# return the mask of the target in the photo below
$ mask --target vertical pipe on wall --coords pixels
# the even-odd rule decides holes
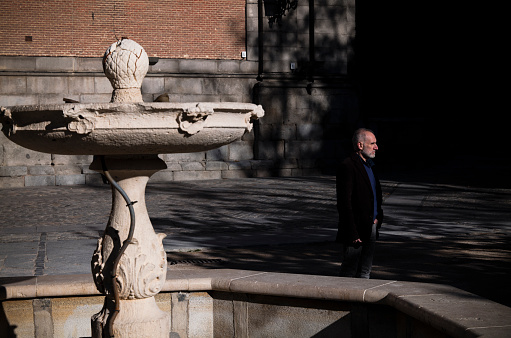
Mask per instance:
[[[311,67],[309,74],[309,81],[312,82],[314,81],[315,69],[315,17],[315,13],[314,0],[309,0],[309,60]]]
[[[262,76],[263,72],[263,46],[264,48],[263,41],[263,0],[258,0],[258,72],[257,81],[261,81],[263,80]]]
[[[314,82],[315,70],[315,36],[314,38],[315,30],[315,13],[314,0],[309,0],[309,20],[308,25],[309,23],[309,58],[308,81],[307,90],[309,94],[311,94],[312,84]]]

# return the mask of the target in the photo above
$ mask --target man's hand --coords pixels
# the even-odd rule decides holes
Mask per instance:
[[[357,239],[352,242],[354,248],[357,249],[362,245],[362,242],[360,238]]]

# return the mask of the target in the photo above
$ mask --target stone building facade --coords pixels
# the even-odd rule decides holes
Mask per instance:
[[[36,27],[31,31],[20,28],[16,33],[4,23],[0,27],[0,105],[5,106],[63,103],[64,98],[86,103],[110,101],[112,87],[102,72],[102,53],[114,40],[111,30],[120,37],[125,35],[143,45],[151,59],[151,66],[142,86],[144,101],[151,101],[166,92],[172,102],[209,101],[232,102],[251,102],[263,105],[266,113],[251,132],[232,144],[208,152],[181,154],[160,154],[169,167],[153,176],[153,181],[279,176],[296,176],[332,173],[336,163],[349,149],[349,137],[359,121],[359,106],[353,79],[353,41],[355,37],[355,0],[265,0],[207,1],[211,6],[199,6],[193,2],[183,9],[180,1],[162,1],[163,10],[172,12],[166,23],[157,22],[146,6],[154,7],[151,1],[134,1],[129,9],[128,2],[110,0],[99,3],[87,2],[68,19],[76,24],[73,30],[74,37],[66,37],[69,27],[52,27],[53,31],[46,30],[48,23],[37,25],[38,16],[33,18]],[[101,184],[100,174],[88,170],[92,156],[74,156],[40,153],[17,146],[0,134],[0,187],[48,185]],[[3,8],[0,21],[4,21],[29,1],[19,1],[17,7]],[[105,25],[108,17],[117,20],[115,26],[96,29],[92,25]],[[67,9],[53,8],[56,17],[70,15]],[[77,39],[72,43],[52,44],[57,39]],[[49,46],[35,45],[43,37]],[[171,40],[162,39],[166,28]],[[103,36],[97,32],[102,30],[111,31]],[[78,23],[86,17],[87,25]],[[46,34],[36,34],[40,28]],[[21,24],[9,21],[10,26]]]

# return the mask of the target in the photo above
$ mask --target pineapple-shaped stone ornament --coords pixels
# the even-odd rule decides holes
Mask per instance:
[[[149,59],[143,47],[133,40],[127,39],[121,39],[112,44],[106,51],[103,58],[103,69],[106,76],[110,81],[114,89],[112,95],[111,102],[128,103],[139,102],[143,102],[140,88],[143,80],[148,70],[149,64]]]

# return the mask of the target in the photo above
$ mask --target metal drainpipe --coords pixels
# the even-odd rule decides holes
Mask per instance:
[[[315,40],[314,36],[315,32],[315,13],[314,0],[309,0],[309,61],[308,78],[307,91],[310,95],[312,91],[312,83],[314,82],[315,70]]]
[[[133,205],[136,201],[131,201],[126,193],[118,184],[113,178],[110,174],[106,166],[105,155],[100,155],[103,170],[104,174],[111,185],[113,187],[119,192],[126,202],[129,209],[130,217],[130,226],[128,236],[126,240],[124,241],[119,253],[114,262],[112,269],[112,284],[113,288],[115,309],[111,316],[108,327],[108,332],[110,337],[114,337],[113,330],[113,324],[117,315],[120,310],[120,305],[119,292],[118,285],[116,280],[117,276],[117,269],[121,258],[123,254],[127,248],[129,244],[134,244],[133,237],[135,226],[135,215]]]
[[[257,81],[260,81],[259,82],[263,81],[263,75],[263,50],[264,45],[263,42],[263,34],[264,36],[263,29],[263,0],[258,0],[258,72]]]

